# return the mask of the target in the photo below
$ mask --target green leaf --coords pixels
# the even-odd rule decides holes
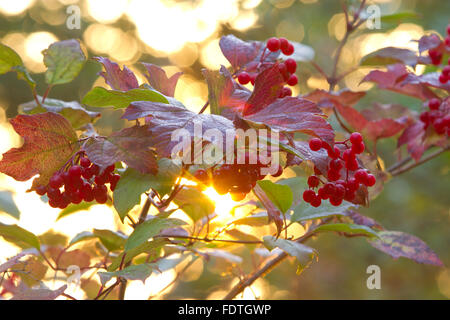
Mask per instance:
[[[168,193],[169,193],[176,179],[181,174],[181,167],[175,162],[167,158],[163,158],[158,161],[158,172],[156,175],[148,174],[143,174],[132,168],[128,167],[122,175],[114,191],[113,198],[113,204],[121,219],[123,221],[130,210],[136,205],[140,203],[142,193],[152,188],[156,190],[162,197]]]
[[[0,191],[0,211],[7,213],[13,217],[17,219],[21,218],[20,217],[20,212],[12,197],[12,193],[9,191]]]
[[[349,202],[344,201],[341,205],[336,207],[331,205],[328,201],[324,201],[321,206],[317,208],[313,207],[309,204],[303,201],[299,205],[294,208],[294,212],[291,218],[291,221],[303,221],[315,219],[319,219],[328,217],[336,215],[344,215],[346,210],[352,207],[357,206]]]
[[[154,90],[150,89],[142,89],[140,88],[132,89],[128,91],[110,90],[100,87],[95,87],[84,96],[82,103],[90,106],[97,107],[103,107],[112,106],[117,109],[124,108],[128,107],[131,102],[138,101],[145,101],[158,102],[162,103],[167,104],[169,103],[166,97],[160,93]]]
[[[132,265],[120,270],[112,272],[98,272],[100,279],[102,285],[104,285],[110,280],[114,277],[119,277],[123,278],[127,280],[140,280],[144,282],[153,272],[153,266],[149,264],[141,264],[137,265]]]
[[[302,201],[302,195],[307,185],[307,179],[303,177],[294,177],[290,178],[284,179],[277,181],[277,184],[289,186],[292,192],[293,196],[293,203],[291,207],[296,205]]]
[[[258,212],[258,213],[241,218],[234,221],[233,222],[234,225],[241,225],[260,226],[266,226],[268,223],[268,216],[267,212]]]
[[[35,100],[19,105],[19,113],[30,114],[43,113],[48,111],[61,114],[63,116],[71,123],[72,127],[76,129],[80,128],[88,123],[94,122],[99,116],[100,118],[100,113],[96,112],[92,112],[87,110],[80,105],[77,101],[72,101],[68,102],[55,99],[47,98],[43,104],[38,105]],[[41,96],[37,96],[39,101],[43,101]]]
[[[95,202],[84,202],[84,201],[78,204],[71,204],[60,212],[58,215],[57,220],[58,220],[71,214],[81,211],[89,209],[91,206],[95,205]]]
[[[291,207],[293,200],[293,194],[291,188],[287,185],[283,185],[274,183],[268,180],[261,180],[257,182],[264,191],[268,197],[278,208],[281,212],[285,213]]]
[[[352,224],[341,223],[338,223],[334,224],[325,224],[318,227],[313,231],[316,232],[322,232],[326,231],[339,232],[343,232],[348,234],[359,235],[363,235],[371,237],[378,237],[378,235],[376,231],[366,226],[362,225]]]
[[[110,230],[102,229],[93,229],[93,234],[100,239],[101,243],[110,251],[114,251],[119,250],[123,248],[127,238],[126,235],[122,234],[118,232],[114,232]]]
[[[207,196],[195,187],[186,186],[181,189],[176,196],[174,200],[175,204],[179,206],[181,210],[182,210],[195,222],[202,218],[207,216],[214,212],[215,208],[214,202]]]
[[[413,50],[391,47],[387,47],[378,50],[367,55],[362,58],[360,64],[363,66],[380,66],[389,65],[397,63],[402,63],[414,67],[419,63],[419,58]]]
[[[390,14],[381,16],[381,22],[384,23],[395,23],[397,24],[405,20],[417,19],[421,17],[417,13],[411,12],[400,12],[398,13]]]
[[[163,219],[155,217],[137,226],[136,228],[130,236],[125,244],[125,251],[128,251],[139,246],[144,243],[151,238],[158,234],[161,230],[174,227],[179,226],[186,224],[183,220],[168,218],[163,218]]]
[[[126,255],[123,261],[124,265],[125,264],[133,260],[133,258],[143,253],[148,253],[156,251],[162,248],[166,244],[169,242],[165,239],[154,239],[156,240],[146,242],[126,252],[123,252],[112,261],[108,268],[108,271],[114,271],[121,265],[124,254]]]
[[[294,241],[278,238],[278,239],[272,236],[264,236],[263,238],[264,244],[270,251],[276,247],[281,249],[290,255],[296,257],[299,264],[297,271],[298,275],[302,271],[309,266],[315,256],[317,256],[317,252],[313,248]]]
[[[37,237],[32,233],[16,225],[9,225],[0,223],[0,234],[5,240],[14,244],[24,249],[32,247],[35,248],[40,249],[40,243]]]
[[[79,74],[86,60],[86,56],[81,48],[79,41],[74,39],[69,39],[51,44],[48,49],[43,51],[44,59],[44,63],[48,68],[45,74],[46,82],[50,85],[62,84],[70,82]]]
[[[97,237],[91,232],[87,231],[84,231],[79,233],[70,241],[69,245],[73,245],[79,242],[80,242],[92,239]]]
[[[13,68],[17,66],[23,66],[23,64],[22,60],[18,54],[12,49],[9,47],[5,45],[0,43],[0,74],[4,74],[10,71],[13,71]]]

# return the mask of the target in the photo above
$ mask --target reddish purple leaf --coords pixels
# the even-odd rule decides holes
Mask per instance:
[[[433,251],[420,239],[412,235],[397,231],[380,231],[378,234],[380,238],[368,240],[371,245],[377,249],[395,258],[404,257],[413,260],[418,263],[435,265],[436,266],[444,266],[442,262],[434,251]]]
[[[396,92],[418,98],[424,101],[437,97],[428,87],[422,84],[410,84],[402,85],[401,81],[406,78],[409,73],[406,68],[403,64],[395,64],[387,67],[388,70],[386,71],[375,70],[370,72],[362,81],[363,82],[368,81],[377,83],[379,88],[388,90]]]
[[[41,184],[46,185],[55,171],[59,170],[79,147],[76,133],[68,121],[62,116],[56,113],[48,112],[34,115],[19,115],[10,121],[14,129],[24,140],[24,144],[19,148],[13,148],[4,154],[0,164],[0,172],[4,173],[19,181],[25,181],[37,174],[41,175],[32,185]]]
[[[142,126],[137,126],[126,128],[114,133],[108,137],[92,137],[85,149],[90,160],[100,166],[105,167],[110,165],[119,161],[123,161],[129,166],[143,173],[150,173],[155,174],[157,171],[157,161],[154,153],[151,149],[155,143],[152,138],[152,134],[147,125]]]
[[[265,70],[259,74],[255,80],[255,86],[252,94],[248,100],[245,106],[243,113],[244,116],[250,115],[255,113],[263,109],[268,105],[275,101],[279,96],[284,84],[284,80],[278,68],[277,63],[271,67]]]
[[[363,215],[357,212],[352,210],[348,210],[346,213],[346,217],[347,216],[352,219],[352,220],[355,224],[367,226],[370,228],[375,229],[383,230],[383,228],[378,222],[371,218]]]
[[[188,134],[190,140],[203,137],[203,142],[210,143],[216,143],[213,137],[207,139],[204,134],[208,130],[215,130],[222,135],[223,144],[222,149],[226,150],[226,138],[227,131],[234,136],[234,127],[233,122],[228,119],[221,116],[208,114],[198,114],[178,105],[155,103],[147,101],[132,102],[122,117],[129,120],[135,120],[139,118],[146,118],[151,130],[154,141],[154,146],[160,156],[171,158],[173,148],[181,142],[177,139],[172,139],[172,133],[176,130],[186,130],[178,133]]]
[[[64,285],[59,288],[55,290],[51,290],[46,288],[24,288],[20,291],[15,293],[11,300],[53,300],[57,298],[59,296],[64,293],[64,292],[67,288],[67,285]]]
[[[424,126],[423,122],[419,121],[411,125],[405,129],[401,135],[398,140],[398,148],[405,144],[407,145],[407,149],[413,158],[417,161],[421,158],[427,147],[424,142],[425,133]]]
[[[421,53],[427,50],[434,49],[440,46],[442,42],[439,36],[435,34],[429,34],[431,35],[426,35],[421,37],[418,41],[419,53]]]
[[[260,50],[263,44],[259,42],[254,41],[246,42],[238,38],[233,35],[223,36],[220,40],[219,45],[223,54],[234,68],[237,69],[251,62],[257,57]]]
[[[94,59],[103,64],[105,71],[99,73],[105,80],[108,85],[113,89],[123,91],[127,91],[131,89],[138,88],[139,86],[137,79],[133,72],[123,65],[123,70],[121,70],[118,64],[109,60],[109,59],[102,57],[95,57]]]
[[[160,67],[153,64],[147,63],[142,63],[147,70],[147,74],[145,76],[152,88],[167,96],[172,97],[174,96],[175,89],[179,78],[183,73],[182,72],[178,72],[174,74],[169,78],[164,70]]]
[[[433,72],[424,74],[418,76],[412,73],[408,74],[407,76],[401,83],[402,86],[408,85],[422,85],[429,86],[445,90],[449,92],[450,92],[450,82],[448,81],[444,84],[439,81],[440,72]]]
[[[277,100],[263,109],[255,113],[245,116],[244,120],[258,124],[262,124],[266,125],[272,129],[283,132],[300,132],[320,138],[332,145],[334,142],[334,131],[330,124],[325,120],[325,116],[320,109],[313,102],[303,99],[295,97],[287,97]]]
[[[318,151],[312,151],[309,147],[309,142],[305,141],[294,141],[294,148],[303,155],[304,159],[307,160],[312,161],[317,168],[324,174],[327,172],[328,168],[329,157],[325,149],[321,149]]]
[[[367,120],[371,121],[380,120],[385,118],[389,118],[393,119],[398,122],[404,124],[409,124],[413,122],[412,119],[416,118],[416,113],[412,111],[408,108],[399,104],[384,104],[376,103],[369,109],[365,109],[360,112]]]
[[[356,104],[359,100],[365,96],[366,92],[360,91],[362,92],[354,92],[347,89],[342,90],[337,92],[331,92],[321,89],[317,89],[312,92],[302,97],[308,100],[312,101],[318,104],[319,107],[323,107],[328,108],[333,107],[335,102],[337,102],[343,105],[350,106]]]
[[[414,67],[419,63],[419,56],[413,51],[408,49],[404,49],[392,47],[385,47],[367,55],[361,59],[361,65],[391,65],[397,63],[402,63]]]

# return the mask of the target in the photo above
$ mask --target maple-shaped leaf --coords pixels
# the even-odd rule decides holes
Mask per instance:
[[[95,57],[94,59],[103,64],[105,71],[99,73],[105,80],[108,85],[113,89],[123,91],[134,89],[139,87],[138,81],[136,77],[132,71],[125,66],[124,65],[122,70],[117,63],[113,62],[108,59],[104,57]]]
[[[157,169],[157,164],[155,155],[152,149],[154,142],[152,138],[152,134],[149,129],[149,126],[146,125],[142,126],[133,126],[114,133],[107,137],[96,136],[91,138],[86,145],[85,150],[90,160],[100,166],[105,167],[110,165],[119,161],[123,161],[129,166],[143,173],[156,173]]]
[[[284,80],[282,75],[278,68],[278,64],[276,64],[271,67],[265,70],[258,75],[255,80],[255,85],[252,94],[245,105],[243,112],[244,116],[253,114],[263,109],[268,105],[275,101],[279,96],[282,90],[284,84]]]
[[[213,114],[222,114],[223,110],[225,112],[224,116],[230,115],[236,113],[241,113],[246,102],[252,93],[244,87],[239,85],[233,80],[231,75],[225,67],[221,66],[220,71],[203,69],[202,72],[206,80],[208,87],[208,99],[210,106],[210,112]]]
[[[408,74],[404,80],[401,83],[402,86],[409,85],[423,85],[441,89],[450,92],[450,82],[448,82],[448,81],[444,84],[439,81],[439,78],[441,74],[440,72],[432,72],[424,74],[418,76],[412,73]]]
[[[355,104],[362,98],[366,95],[366,92],[361,91],[359,92],[354,92],[347,89],[343,89],[337,92],[331,92],[321,89],[317,89],[306,95],[302,97],[316,103],[320,107],[329,108],[334,106],[334,102],[337,102],[343,105],[350,106]]]
[[[395,259],[403,257],[413,260],[418,263],[427,264],[438,266],[444,266],[442,262],[433,250],[432,250],[420,239],[412,235],[397,231],[380,231],[378,234],[379,238],[370,239],[369,242],[373,247],[391,256]]]
[[[191,111],[180,105],[165,104],[145,101],[132,102],[123,115],[122,118],[129,120],[135,120],[141,118],[145,118],[151,129],[154,140],[154,146],[160,156],[164,157],[171,158],[173,149],[175,146],[180,144],[179,138],[187,138],[190,142],[195,138],[202,138],[204,143],[208,143],[219,144],[220,142],[215,141],[214,137],[208,137],[204,132],[212,130],[221,135],[222,141],[222,150],[226,150],[226,135],[228,134],[234,137],[234,127],[233,122],[226,118],[221,116],[209,114],[198,114]],[[176,139],[172,138],[172,133],[178,129],[181,136]]]
[[[398,48],[392,47],[387,47],[378,50],[369,54],[362,58],[360,64],[364,66],[370,66],[389,65],[393,64],[400,63],[414,67],[418,64],[422,62],[421,57],[417,55],[414,51],[407,49]]]
[[[167,96],[172,97],[174,96],[175,89],[179,78],[183,73],[182,72],[178,72],[174,74],[169,78],[164,70],[160,67],[156,65],[148,63],[141,63],[146,68],[147,72],[145,76],[152,88],[158,91]]]
[[[263,43],[255,41],[251,41],[247,42],[242,40],[238,38],[233,35],[228,35],[222,37],[219,42],[220,48],[223,54],[230,63],[233,68],[237,69],[243,66],[256,59],[260,51],[263,46]]]
[[[379,88],[396,92],[418,98],[424,101],[438,97],[428,87],[422,84],[408,84],[404,85],[400,82],[407,77],[409,73],[406,68],[403,64],[395,64],[387,67],[387,71],[373,70],[369,74],[365,76],[361,82],[364,82],[368,81],[377,83]]]
[[[255,113],[245,116],[244,119],[249,122],[270,127],[271,129],[283,132],[299,132],[318,137],[332,145],[334,140],[334,131],[330,124],[325,120],[325,116],[317,105],[310,101],[301,98],[293,97],[286,97],[277,100],[263,109]]]
[[[401,122],[394,119],[388,118],[381,118],[373,120],[369,120],[361,113],[355,109],[351,107],[346,107],[339,104],[335,104],[340,115],[357,131],[361,132],[368,139],[373,141],[377,140],[381,138],[387,138],[392,136],[398,133],[405,128],[405,124]]]
[[[25,181],[37,174],[41,175],[33,183],[33,187],[39,184],[46,185],[55,171],[61,168],[79,147],[77,135],[67,119],[56,113],[48,112],[34,115],[19,115],[10,121],[14,129],[24,140],[24,144],[19,148],[13,148],[4,154],[0,164],[0,172],[4,173],[19,181]]]
[[[46,98],[44,103],[37,104],[36,99],[23,104],[19,105],[19,110],[21,113],[30,114],[42,113],[47,111],[61,114],[63,116],[70,122],[73,128],[78,129],[87,124],[93,122],[98,119],[102,115],[98,112],[89,111],[84,108],[76,101],[64,101],[56,99]],[[42,101],[42,97],[38,96],[37,95],[38,101]]]

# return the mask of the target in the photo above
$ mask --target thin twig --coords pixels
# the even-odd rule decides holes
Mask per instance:
[[[200,110],[198,114],[202,114],[206,109],[209,105],[209,99],[204,105],[201,110]]]
[[[450,149],[450,145],[445,147],[435,151],[436,152],[431,153],[425,157],[416,162],[414,162],[406,166],[400,168],[391,172],[391,176],[396,176],[408,171],[432,159],[449,150]]]

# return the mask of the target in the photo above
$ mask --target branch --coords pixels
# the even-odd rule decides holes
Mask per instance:
[[[445,147],[437,150],[416,162],[414,162],[410,164],[403,167],[402,166],[407,163],[408,163],[411,158],[406,158],[409,160],[405,162],[406,159],[400,162],[403,164],[399,166],[395,164],[389,169],[388,170],[391,174],[392,176],[396,176],[408,171],[432,159],[449,150],[450,150],[450,145],[449,145]]]

